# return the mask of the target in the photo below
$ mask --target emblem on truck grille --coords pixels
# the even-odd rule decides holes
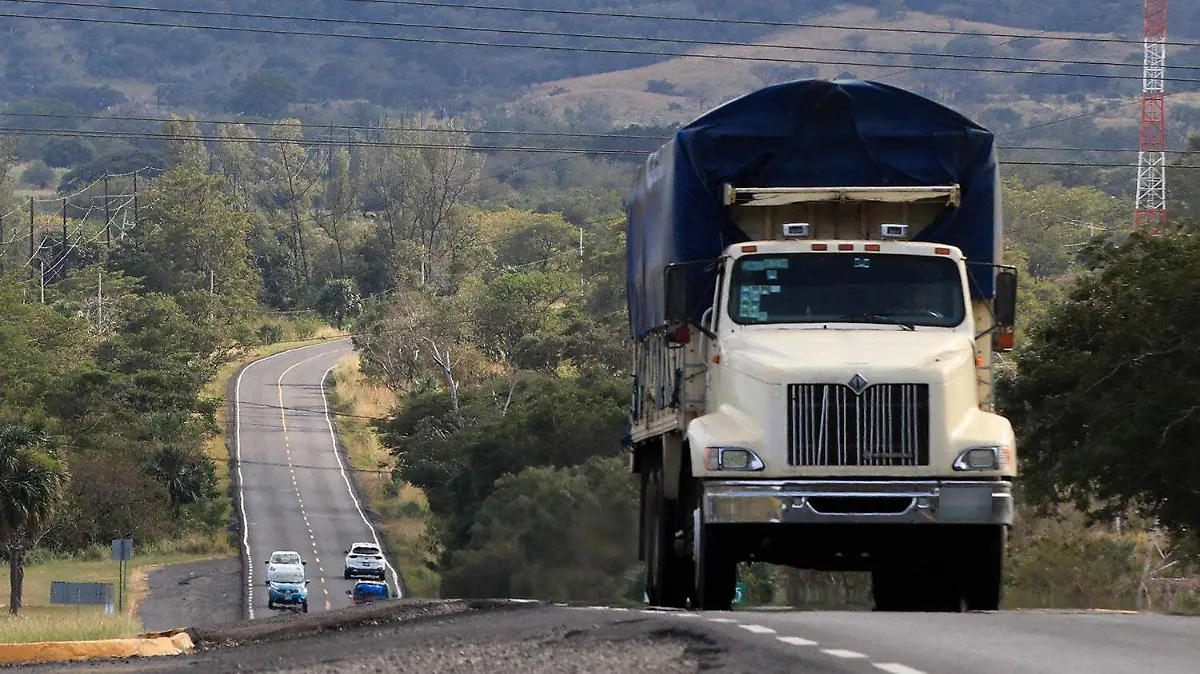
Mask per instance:
[[[868,385],[868,381],[860,374],[856,374],[849,380],[848,385],[856,395],[861,395]]]

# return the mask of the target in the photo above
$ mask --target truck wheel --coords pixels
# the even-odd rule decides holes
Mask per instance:
[[[721,525],[704,525],[702,489],[697,494],[697,502],[693,510],[692,528],[694,568],[693,609],[729,611],[736,592],[737,572],[737,560],[727,551],[731,548],[722,539]]]
[[[1003,526],[987,526],[971,532],[965,544],[966,560],[962,566],[964,570],[963,587],[967,609],[974,611],[992,611],[999,610],[1002,596],[1004,559],[1006,555],[1007,528]]]
[[[680,560],[674,550],[674,532],[678,529],[675,502],[665,498],[661,467],[653,467],[643,472],[643,491],[644,505],[641,532],[645,554],[645,589],[651,606],[685,608],[689,581],[687,575],[687,560]]]

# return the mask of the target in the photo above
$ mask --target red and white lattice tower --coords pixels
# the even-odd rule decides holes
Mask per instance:
[[[1152,234],[1161,234],[1167,223],[1165,170],[1166,132],[1164,81],[1166,64],[1167,0],[1145,0],[1143,88],[1134,229],[1147,229]]]

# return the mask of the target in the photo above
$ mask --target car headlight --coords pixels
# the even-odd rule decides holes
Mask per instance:
[[[729,470],[736,471],[762,471],[765,466],[761,459],[751,450],[739,447],[708,447],[705,451],[705,464],[708,471],[716,471]]]
[[[1011,464],[1011,449],[1003,446],[987,446],[970,448],[960,452],[953,464],[953,469],[957,471],[987,471],[1007,469]]]

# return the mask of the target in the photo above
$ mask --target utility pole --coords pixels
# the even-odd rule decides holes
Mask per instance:
[[[1134,224],[1134,230],[1148,229],[1151,235],[1159,235],[1167,225],[1165,161],[1166,135],[1164,84],[1166,62],[1167,0],[1144,0],[1144,51],[1142,107]]]
[[[30,196],[29,201],[29,263],[30,267],[29,272],[29,280],[33,280],[33,259],[35,254],[34,249],[35,210],[35,205],[34,198]]]
[[[104,174],[104,198],[105,220],[105,232],[106,246],[111,248],[111,224],[110,203],[108,173]]]

